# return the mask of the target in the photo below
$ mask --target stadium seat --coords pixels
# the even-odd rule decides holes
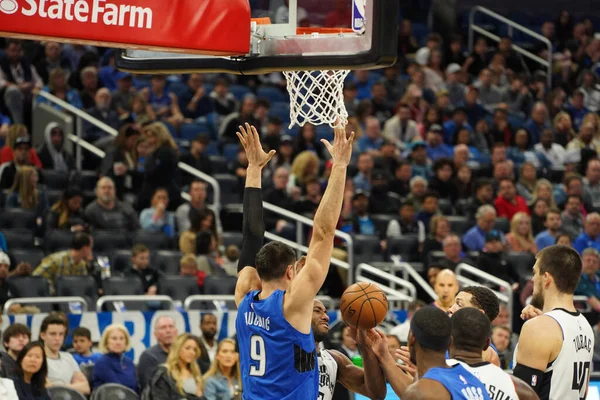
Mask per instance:
[[[496,218],[494,225],[494,229],[506,234],[506,233],[510,232],[510,222],[505,218]]]
[[[187,85],[185,83],[179,82],[170,82],[168,85],[168,91],[174,93],[178,98],[185,93],[188,89]]]
[[[440,210],[444,215],[449,216],[453,215],[454,213],[453,206],[450,200],[446,199],[439,199],[438,204],[438,206]]]
[[[246,86],[242,85],[233,85],[229,86],[229,92],[235,96],[237,100],[241,101],[245,95],[249,94],[250,93],[250,89]]]
[[[68,185],[69,178],[68,173],[65,172],[46,169],[43,172],[43,181],[47,188],[49,189],[64,190]]]
[[[100,386],[94,389],[93,393],[90,400],[112,400],[116,399],[121,400],[139,400],[139,396],[133,391],[129,388],[119,384],[113,383],[108,383]]]
[[[235,293],[235,289],[237,278],[235,277],[225,277],[207,276],[204,281],[203,290],[205,294],[215,294],[232,295]]]
[[[240,232],[224,232],[221,236],[223,243],[226,247],[230,245],[235,245],[239,247],[241,250],[241,247],[243,239],[243,234]]]
[[[380,244],[380,240],[378,236],[366,235],[353,235],[354,247],[354,264],[357,265],[361,263],[366,263],[384,260]]]
[[[184,302],[187,297],[200,294],[197,281],[194,277],[184,276],[165,275],[161,277],[158,283],[158,294],[170,296],[174,300]]]
[[[40,276],[20,276],[16,277],[8,278],[15,290],[13,298],[26,297],[38,297],[42,298],[50,296],[48,281],[44,278]],[[34,304],[43,312],[50,312],[53,308],[51,304]]]
[[[221,191],[221,202],[222,206],[229,204],[234,204],[240,203],[241,197],[238,191],[238,179],[236,176],[229,174],[214,174],[213,177],[218,181]]]
[[[77,391],[73,389],[67,387],[59,386],[52,386],[47,389],[48,394],[51,400],[86,400],[86,397]]]
[[[2,229],[1,231],[5,238],[7,243],[8,249],[19,248],[31,248],[34,244],[34,235],[31,230],[23,229]]]
[[[387,199],[389,206],[388,208],[391,210],[399,210],[402,204],[402,199],[398,194],[393,192],[389,192],[387,195]]]
[[[117,249],[121,249],[130,248],[131,244],[127,233],[119,231],[112,231],[98,230],[93,233],[94,243],[94,251],[101,253],[109,253]]]
[[[333,130],[330,126],[326,125],[319,125],[315,127],[316,135],[317,140],[325,139],[331,142],[333,141],[334,135]]]
[[[33,230],[37,228],[36,220],[36,216],[34,212],[29,211],[21,209],[13,208],[3,210],[0,214],[0,229],[24,229]]]
[[[451,231],[459,235],[462,235],[470,229],[473,225],[471,221],[469,221],[467,217],[461,216],[449,216],[445,218],[447,218],[450,223]]]
[[[79,296],[84,298],[88,305],[88,310],[93,311],[95,310],[95,306],[98,296],[98,290],[96,282],[92,276],[60,276],[56,278],[55,284],[56,294],[58,296]],[[68,313],[69,309],[68,305],[61,305],[61,310]]]
[[[62,199],[63,195],[63,190],[47,190],[47,195],[49,204],[52,205],[56,203]]]
[[[155,254],[151,259],[151,265],[155,266],[156,269],[164,274],[169,275],[179,275],[180,269],[180,261],[182,256],[182,252],[171,250],[158,250]]]
[[[209,157],[213,172],[214,173],[224,174],[229,172],[228,167],[228,162],[225,158],[225,157],[217,155],[210,155]]]
[[[442,251],[431,251],[427,256],[427,267],[438,264],[441,260],[445,258],[445,253]]]
[[[387,227],[390,221],[394,219],[394,217],[387,214],[371,214],[370,217],[375,226],[376,231],[381,235],[385,235],[387,230]]]
[[[235,161],[237,158],[238,151],[239,149],[239,145],[237,144],[228,144],[224,146],[223,151],[223,155],[225,159],[229,162]]]
[[[210,141],[207,146],[205,152],[206,155],[209,156],[219,156],[220,154],[220,152],[218,148],[218,142],[214,141]]]
[[[94,366],[93,365],[89,365],[81,364],[80,367],[81,372],[83,373],[88,381],[88,383],[92,388],[93,386],[92,382],[93,376],[93,370]]]
[[[153,250],[166,249],[172,249],[172,239],[164,234],[146,231],[144,230],[139,230],[135,232],[133,239],[133,244],[144,244],[149,248]]]
[[[31,244],[28,246],[23,246],[23,248],[18,248],[11,246],[9,241],[9,254],[12,258],[16,265],[21,262],[28,263],[32,268],[32,269],[36,268],[44,257],[44,252],[39,248],[31,246]]]
[[[528,280],[533,274],[532,269],[535,262],[535,257],[532,253],[526,252],[508,252],[507,258],[512,265],[514,270],[522,279],[522,283]]]
[[[61,250],[65,250],[69,248],[72,242],[73,234],[71,231],[65,230],[51,230],[46,232],[44,240],[44,247],[47,254],[53,253]]]
[[[141,280],[137,277],[133,276],[121,277],[113,276],[103,280],[102,285],[103,285],[104,295],[143,295],[144,291],[143,286]]]
[[[410,262],[419,262],[420,260],[418,248],[419,244],[418,239],[416,235],[403,235],[399,237],[388,238],[387,243],[388,255],[400,255],[403,261]]]
[[[283,102],[287,101],[287,96],[280,90],[276,88],[272,87],[259,87],[257,91],[257,97],[267,99],[270,103]]]
[[[124,249],[120,249],[112,252],[110,256],[110,260],[112,275],[116,276],[121,275],[131,266],[131,259],[132,255],[131,250]]]
[[[180,138],[187,140],[192,140],[198,136],[199,134],[203,134],[210,135],[210,126],[205,122],[196,122],[192,124],[183,124],[180,129]]]

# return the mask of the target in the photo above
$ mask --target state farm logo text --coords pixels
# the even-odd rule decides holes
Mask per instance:
[[[153,14],[151,8],[128,5],[116,5],[103,0],[24,0],[26,4],[21,9],[22,14],[29,17],[37,15],[42,18],[47,18],[53,20],[57,20],[76,21],[86,23],[103,24],[109,26],[125,26],[133,28],[138,28],[151,29]],[[9,14],[14,14],[18,9],[18,4],[16,0],[0,0],[0,11]]]

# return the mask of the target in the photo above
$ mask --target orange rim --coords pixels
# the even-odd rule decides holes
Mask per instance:
[[[251,20],[252,22],[256,22],[257,25],[270,25],[271,23],[271,21],[269,17],[265,17],[261,18],[252,18]]]
[[[297,35],[306,34],[318,33],[323,34],[331,34],[350,33],[354,33],[353,28],[340,28],[318,27],[297,27]]]

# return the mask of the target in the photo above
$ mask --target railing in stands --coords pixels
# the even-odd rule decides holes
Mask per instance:
[[[298,214],[289,211],[285,209],[263,201],[263,206],[265,209],[278,214],[282,216],[296,221],[296,243],[289,241],[283,242],[294,248],[305,253],[307,252],[307,247],[302,245],[304,238],[302,224],[312,227],[314,224],[313,220]],[[345,241],[347,246],[348,262],[344,262],[334,259],[330,260],[332,264],[346,269],[348,270],[348,285],[354,283],[354,262],[353,264],[354,242],[352,236],[346,233],[336,229],[335,232],[335,236]],[[268,239],[283,241],[278,235],[277,238],[273,239],[265,235]],[[298,247],[292,246],[292,244],[302,246]]]
[[[102,312],[102,309],[105,303],[126,302],[147,302],[151,301],[169,304],[169,310],[175,310],[175,303],[173,299],[169,296],[163,295],[106,295],[99,298],[96,303],[96,312]]]
[[[3,314],[8,315],[12,314],[10,311],[11,306],[18,304],[22,305],[25,304],[67,304],[76,303],[81,304],[82,312],[86,312],[88,310],[88,306],[87,302],[83,297],[77,296],[58,296],[56,297],[35,297],[13,298],[6,301],[3,308]]]
[[[492,289],[500,301],[506,303],[509,316],[509,325],[512,331],[513,307],[513,289],[511,284],[468,264],[460,263],[456,268],[455,272],[459,283],[474,286],[483,286],[483,283],[475,281],[465,276],[465,273],[476,277],[482,280],[486,283],[490,283],[498,286],[504,291],[502,292]]]
[[[469,52],[473,52],[474,42],[474,33],[476,32],[496,42],[500,42],[502,38],[475,24],[475,17],[478,12],[487,16],[507,25],[508,25],[508,36],[513,38],[513,29],[520,31],[543,43],[547,47],[548,51],[547,58],[545,59],[517,45],[513,44],[512,49],[516,52],[544,66],[547,70],[547,84],[550,89],[552,86],[552,70],[553,50],[552,43],[545,37],[531,30],[526,27],[511,20],[482,6],[474,6],[471,10],[469,17],[469,23],[468,44]]]
[[[437,300],[438,296],[428,282],[423,279],[413,266],[406,262],[401,261],[401,257],[397,255],[392,255],[391,257],[393,264],[394,271],[398,271],[402,273],[403,279],[407,281],[411,278],[425,291],[432,300]]]
[[[365,263],[360,263],[356,269],[356,281],[363,282],[373,283],[379,286],[385,293],[405,302],[412,302],[417,298],[416,287],[410,282]],[[369,277],[365,276],[365,272],[378,278],[385,280],[389,283],[389,286],[385,286]],[[392,285],[399,286],[403,288],[409,292],[409,295],[392,288]]]
[[[113,136],[118,136],[117,130],[77,108],[47,92],[41,91],[37,94],[52,103],[57,105],[73,114],[76,118],[76,135],[69,135],[69,139],[77,145],[77,165],[81,167],[81,155],[80,146],[101,158],[105,158],[105,153],[100,149],[92,144],[81,139],[83,130],[82,121],[83,120],[97,127],[107,133]],[[207,182],[213,188],[213,201],[215,209],[220,210],[221,200],[221,191],[217,180],[211,176],[179,161],[178,168],[194,176]],[[182,197],[186,200],[191,200],[188,193],[182,192]]]

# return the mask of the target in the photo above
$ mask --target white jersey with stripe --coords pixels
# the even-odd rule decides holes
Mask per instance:
[[[317,400],[332,400],[337,379],[338,365],[336,361],[328,351],[323,349],[318,356],[319,378],[319,396]]]
[[[491,400],[519,400],[518,396],[516,392],[514,384],[510,376],[500,368],[488,362],[484,362],[470,365],[462,361],[454,359],[448,359],[447,363],[450,367],[460,363],[465,369],[471,373],[483,383]]]
[[[562,337],[563,341],[561,349],[557,357],[547,365],[541,382],[526,382],[536,389],[541,400],[551,399],[570,400],[584,400],[589,382],[589,374],[592,364],[594,345],[594,332],[585,317],[580,312],[570,312],[561,308],[542,314],[552,318],[559,324],[562,331]],[[514,364],[515,366],[518,349],[518,344],[514,354]],[[537,385],[542,385],[538,390]]]

